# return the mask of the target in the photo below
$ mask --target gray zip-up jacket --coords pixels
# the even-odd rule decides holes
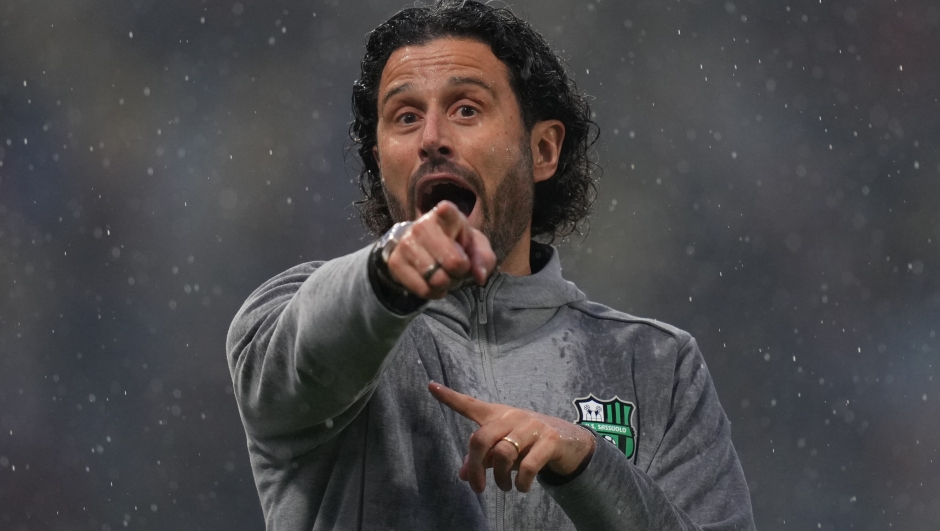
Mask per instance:
[[[238,404],[247,434],[250,459],[269,531],[341,529],[449,530],[524,529],[555,530],[753,530],[749,492],[731,440],[730,428],[697,345],[687,333],[655,321],[633,317],[587,301],[583,293],[562,278],[556,250],[533,242],[533,274],[522,278],[496,272],[484,287],[467,287],[404,317],[388,310],[374,291],[368,275],[368,248],[334,260],[301,264],[269,280],[251,295],[235,317],[227,339],[228,358]],[[501,492],[490,477],[485,492],[477,495],[457,475],[476,425],[436,401],[425,388],[431,379],[475,397],[582,423],[600,434],[594,455],[582,473],[566,482],[542,474],[529,493]]]

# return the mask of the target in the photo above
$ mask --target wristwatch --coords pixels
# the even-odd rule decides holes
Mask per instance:
[[[382,237],[377,244],[377,250],[379,248],[382,260],[386,265],[393,251],[401,239],[413,223],[409,221],[397,223],[388,231]]]
[[[380,238],[371,251],[369,259],[368,271],[370,282],[376,295],[386,308],[399,315],[406,315],[416,311],[429,301],[411,293],[392,276],[388,268],[388,261],[392,252],[413,222],[401,222],[396,224]]]

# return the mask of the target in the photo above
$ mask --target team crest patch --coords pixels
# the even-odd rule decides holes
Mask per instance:
[[[598,399],[592,394],[587,397],[574,399],[573,403],[578,411],[579,418],[576,422],[581,425],[589,427],[625,453],[627,458],[633,459],[635,454],[637,432],[635,424],[635,415],[636,407],[633,403],[624,401],[616,397],[606,400]]]

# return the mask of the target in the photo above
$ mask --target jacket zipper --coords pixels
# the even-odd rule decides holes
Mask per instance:
[[[485,307],[486,303],[485,301],[486,297],[487,288],[485,285],[477,288],[478,297],[477,298],[477,305],[478,323],[482,325],[487,324],[488,320]],[[485,326],[483,332],[485,335]]]
[[[478,323],[477,332],[477,339],[483,365],[485,381],[492,400],[499,400],[499,396],[496,388],[491,356],[488,348],[487,325],[489,321],[486,306],[486,301],[488,293],[493,286],[491,283],[477,289],[477,319]]]
[[[478,323],[477,338],[483,363],[485,380],[492,399],[499,401],[499,396],[496,387],[491,355],[488,348],[487,325],[489,321],[486,308],[486,300],[489,289],[493,284],[489,283],[477,289],[477,319]],[[506,493],[496,488],[496,498],[495,517],[496,531],[501,531],[508,528],[505,521],[506,501]]]

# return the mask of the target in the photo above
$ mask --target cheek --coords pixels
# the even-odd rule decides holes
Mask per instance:
[[[408,162],[405,156],[406,150],[404,145],[400,142],[393,140],[383,142],[379,147],[379,167],[382,173],[386,188],[392,193],[400,197],[404,196],[407,185],[408,176],[410,175]]]
[[[481,167],[486,171],[495,177],[501,178],[507,169],[516,165],[521,155],[519,147],[519,139],[514,135],[506,133],[491,136],[479,153]]]

